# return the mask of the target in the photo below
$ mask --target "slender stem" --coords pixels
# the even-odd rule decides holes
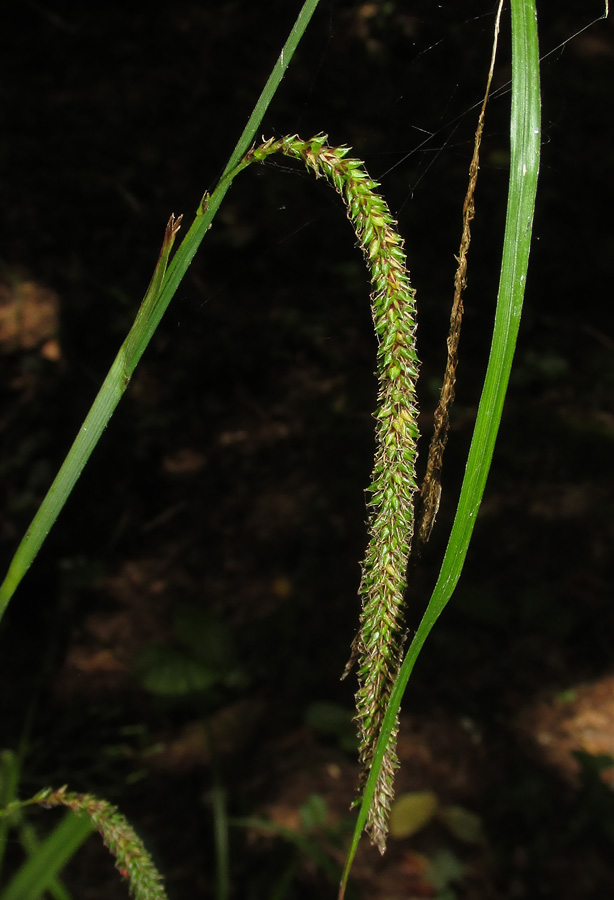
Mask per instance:
[[[232,154],[219,184],[211,197],[205,196],[201,202],[194,221],[167,269],[167,263],[180,220],[172,216],[168,226],[161,256],[134,323],[100,389],[88,414],[60,470],[15,553],[6,576],[0,587],[0,621],[12,596],[36,556],[57,518],[128,385],[131,377],[199,247],[234,177],[245,166],[239,162],[251,143],[316,8],[320,0],[305,0],[300,12],[252,114]]]
[[[503,254],[491,351],[457,510],[440,573],[427,609],[406,655],[392,691],[363,795],[340,886],[339,900],[343,899],[359,841],[366,824],[390,737],[394,730],[402,699],[416,660],[433,626],[448,602],[460,577],[485,487],[499,426],[519,328],[528,265],[540,156],[540,99],[538,42],[535,0],[512,0],[512,88],[510,177]]]
[[[267,109],[288,67],[301,38],[320,0],[306,0],[262,92],[224,171],[223,177],[227,175],[240,161],[248,150]]]

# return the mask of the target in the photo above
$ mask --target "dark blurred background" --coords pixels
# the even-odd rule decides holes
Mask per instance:
[[[337,863],[347,842],[346,817],[356,778],[350,723],[354,680],[339,681],[357,625],[359,562],[366,540],[364,492],[373,462],[374,350],[365,267],[335,192],[286,160],[273,160],[235,182],[73,495],[0,627],[2,747],[26,747],[20,793],[25,797],[47,783],[96,792],[119,804],[145,837],[166,875],[171,898],[214,897],[211,785],[224,788],[232,815],[257,815],[293,829],[314,794],[325,801],[326,827],[315,842]],[[524,319],[493,469],[463,577],[416,668],[404,706],[399,790],[427,790],[478,815],[485,840],[468,844],[437,830],[394,842],[384,861],[365,851],[357,873],[358,897],[603,898],[614,890],[614,812],[607,766],[614,751],[613,602],[614,321],[611,298],[614,251],[612,170],[614,31],[603,20],[567,41],[603,12],[599,2],[538,3],[543,63],[543,156]],[[0,88],[0,428],[2,433],[0,555],[5,568],[65,454],[133,319],[152,272],[170,212],[185,214],[184,233],[204,191],[214,187],[296,16],[299,2],[172,4],[18,3],[4,22]],[[264,136],[326,132],[332,144],[350,144],[378,182],[399,224],[419,298],[423,461],[445,360],[445,341],[473,135],[489,63],[495,3],[322,2],[260,130]],[[509,24],[505,24],[483,142],[457,391],[438,522],[425,557],[411,573],[409,627],[415,627],[432,591],[450,529],[487,359],[497,290],[508,174]],[[288,866],[288,844],[243,828],[232,831],[231,878],[235,896],[266,898]],[[106,900],[122,889],[102,850],[88,844],[65,875],[74,897]],[[298,853],[286,897],[335,896],[314,859]],[[416,859],[433,860],[443,847],[460,863],[463,874],[440,889],[416,870]]]

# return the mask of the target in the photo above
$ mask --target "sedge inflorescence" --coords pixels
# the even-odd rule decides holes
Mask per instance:
[[[402,239],[394,228],[396,224],[384,199],[377,193],[378,183],[372,180],[360,160],[349,157],[349,147],[330,147],[324,134],[305,141],[296,136],[267,141],[250,151],[244,162],[263,161],[276,152],[301,160],[319,177],[323,175],[343,198],[371,276],[372,290],[371,299],[374,327],[378,342],[377,361],[378,395],[375,463],[369,491],[369,540],[363,565],[359,593],[362,598],[361,626],[356,636],[348,669],[356,662],[359,685],[356,698],[363,786],[370,770],[388,700],[401,663],[404,634],[403,608],[407,566],[414,529],[415,466],[418,436],[416,387],[419,365],[415,347],[416,317],[415,293],[408,276]],[[393,798],[393,777],[398,764],[396,753],[397,720],[390,736],[366,826],[372,841],[384,853],[389,809]]]
[[[115,859],[116,867],[122,876],[128,880],[130,893],[137,900],[167,900],[161,877],[143,843],[126,819],[113,805],[90,794],[81,794],[69,791],[64,787],[57,790],[45,789],[35,796],[32,801],[47,807],[64,806],[76,813],[86,814],[102,837],[105,845]]]

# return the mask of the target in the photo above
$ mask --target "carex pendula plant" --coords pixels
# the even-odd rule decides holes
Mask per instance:
[[[362,771],[357,822],[342,881],[342,896],[360,836],[364,828],[383,853],[397,761],[395,745],[401,699],[418,654],[459,579],[489,470],[511,367],[524,295],[539,163],[540,106],[538,45],[534,0],[512,0],[512,88],[510,184],[500,284],[490,358],[455,519],[438,580],[420,625],[404,657],[405,629],[403,611],[408,561],[416,530],[425,541],[431,528],[439,492],[437,475],[422,495],[421,528],[416,529],[414,503],[418,489],[415,468],[418,433],[416,389],[419,367],[416,345],[416,295],[408,275],[404,245],[392,214],[361,161],[351,156],[348,147],[331,147],[323,133],[306,140],[295,135],[253,144],[256,132],[319,0],[307,0],[216,189],[203,197],[186,236],[172,256],[182,217],[170,217],[157,267],[134,322],[67,457],[13,559],[0,591],[0,617],[43,543],[127,387],[137,365],[234,179],[251,164],[263,162],[276,152],[300,161],[318,177],[324,177],[343,199],[370,275],[372,316],[377,342],[378,401],[375,414],[376,452],[368,493],[369,537],[359,589],[363,606],[349,666],[356,665],[358,680],[356,699]],[[160,881],[142,847],[124,827],[116,810],[101,800],[63,789],[38,793],[33,801],[49,805],[65,805],[114,825],[102,835],[116,854],[114,833],[127,835],[128,858],[118,856],[120,871],[128,878],[135,897],[164,897]],[[465,222],[467,227],[472,214],[478,161],[474,156]],[[448,380],[448,407],[453,395],[454,371]],[[466,258],[468,238],[464,230],[461,248]],[[443,448],[440,434],[437,453],[439,470]],[[457,333],[460,328],[458,311],[452,315]],[[134,857],[142,855],[143,865],[134,864]],[[457,334],[452,355],[459,349]]]

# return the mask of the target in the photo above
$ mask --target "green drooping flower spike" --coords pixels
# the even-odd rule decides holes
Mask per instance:
[[[378,342],[377,361],[378,395],[375,463],[369,491],[370,532],[359,591],[363,603],[360,625],[346,673],[356,661],[359,685],[356,700],[360,742],[361,786],[367,777],[392,687],[401,662],[404,628],[403,606],[407,567],[414,527],[415,464],[418,433],[416,387],[419,364],[415,348],[416,314],[415,291],[410,284],[402,240],[395,228],[396,224],[384,199],[376,191],[379,185],[369,177],[361,161],[348,157],[349,147],[329,147],[324,134],[303,142],[296,136],[270,141],[248,152],[243,164],[264,159],[276,152],[300,159],[318,176],[326,176],[344,200],[371,275],[373,321]],[[388,814],[393,795],[392,780],[398,764],[395,750],[397,725],[389,742],[366,828],[373,842],[384,852]]]
[[[0,618],[51,529],[127,387],[129,381],[211,224],[234,178],[243,169],[278,152],[302,161],[318,176],[327,178],[343,198],[371,274],[373,320],[378,341],[377,370],[379,385],[374,472],[369,490],[370,535],[361,578],[362,614],[348,669],[356,662],[358,669],[357,715],[363,769],[357,822],[342,877],[339,898],[343,898],[363,827],[383,852],[394,772],[398,765],[395,750],[400,704],[416,660],[432,628],[451,597],[463,567],[489,471],[508,384],[522,308],[539,167],[540,127],[539,53],[534,0],[512,0],[512,90],[509,194],[500,282],[491,351],[460,496],[441,571],[426,610],[402,664],[403,608],[407,564],[414,530],[415,463],[418,432],[415,388],[419,366],[415,349],[415,296],[406,270],[403,244],[388,208],[361,162],[348,156],[348,147],[331,148],[323,134],[305,142],[296,136],[268,141],[247,151],[319,0],[306,0],[216,189],[204,198],[184,239],[171,258],[180,220],[171,215],[155,271],[132,328],[123,343],[66,458],[16,552],[0,589]],[[130,879],[133,894],[142,900],[164,900],[164,887],[141,843],[113,806],[90,796],[61,791],[42,791],[33,801],[87,812],[118,859],[120,871]],[[438,505],[441,463],[453,393],[466,259],[483,114],[482,110],[464,213],[463,233],[449,343],[450,352],[422,498],[421,525],[416,528],[419,545],[427,540]],[[73,848],[85,837],[85,829],[69,826]],[[10,803],[0,815],[9,814],[15,805]],[[57,831],[65,844],[65,831]]]
[[[114,858],[116,866],[122,877],[127,880],[130,895],[136,900],[168,900],[161,876],[153,862],[142,841],[128,822],[115,806],[90,794],[83,794],[70,791],[65,786],[56,790],[45,788],[28,800],[11,802],[0,813],[0,817],[10,815],[28,806],[39,805],[45,808],[66,807],[78,816],[87,816],[91,823],[92,828],[98,831],[105,845]],[[11,890],[6,893],[15,898],[25,896],[21,890]]]

